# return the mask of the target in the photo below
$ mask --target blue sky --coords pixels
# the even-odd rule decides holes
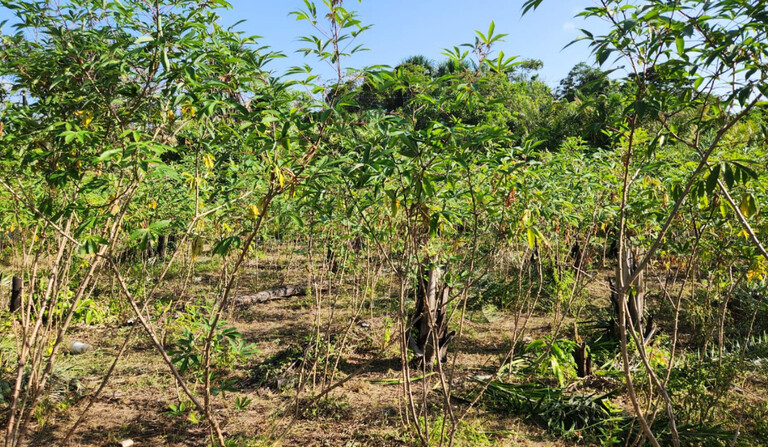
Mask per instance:
[[[486,31],[491,21],[495,21],[497,33],[509,34],[497,48],[504,51],[506,56],[516,55],[522,58],[532,58],[542,60],[544,65],[539,77],[554,88],[576,63],[593,60],[586,42],[580,42],[564,49],[566,45],[579,35],[578,28],[586,28],[598,34],[607,28],[602,22],[587,22],[574,16],[586,7],[594,6],[594,0],[545,0],[539,9],[521,17],[522,0],[362,0],[346,0],[344,6],[350,10],[357,10],[363,23],[373,25],[358,41],[370,49],[347,61],[348,66],[395,65],[411,55],[422,55],[437,61],[444,59],[441,55],[442,49],[474,41],[474,30]],[[230,0],[233,9],[220,11],[225,26],[244,20],[235,29],[262,36],[260,42],[284,53],[287,57],[274,62],[271,68],[279,74],[292,66],[307,63],[318,68],[320,74],[330,75],[330,70],[325,69],[313,59],[306,59],[295,51],[304,45],[297,37],[314,32],[309,23],[297,21],[289,12],[305,7],[303,0]],[[11,19],[8,11],[0,8],[0,20]],[[321,0],[317,0],[319,13],[324,8]]]
[[[374,26],[361,36],[359,41],[371,50],[359,54],[348,63],[355,67],[381,64],[396,65],[408,56],[423,55],[436,60],[445,59],[440,54],[444,48],[474,41],[474,30],[486,31],[492,19],[496,24],[496,32],[509,34],[498,47],[507,55],[539,59],[545,63],[539,77],[554,88],[577,62],[593,60],[586,42],[580,42],[562,50],[566,45],[579,35],[578,28],[587,28],[598,33],[606,28],[602,22],[586,22],[573,16],[586,7],[595,5],[592,0],[545,0],[539,9],[521,18],[522,0],[393,0],[345,0],[346,9],[358,11],[361,22]],[[305,22],[298,22],[289,13],[304,6],[302,0],[230,0],[234,9],[222,12],[224,23],[231,24],[244,19],[238,28],[248,33],[263,36],[261,42],[285,53],[288,57],[274,64],[273,68],[279,71],[289,66],[315,62],[294,51],[304,45],[296,37],[313,32],[311,26]],[[323,7],[319,1],[318,10]]]

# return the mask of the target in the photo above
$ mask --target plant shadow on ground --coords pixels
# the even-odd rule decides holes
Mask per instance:
[[[404,423],[400,356],[396,345],[382,352],[383,329],[391,324],[391,302],[376,299],[373,315],[365,312],[363,317],[356,317],[342,292],[331,328],[332,345],[342,339],[344,331],[349,328],[346,349],[331,356],[341,355],[334,380],[344,379],[366,364],[362,372],[318,402],[311,400],[317,389],[303,390],[296,412],[296,388],[270,383],[282,373],[278,368],[301,360],[313,332],[316,308],[312,297],[295,297],[236,309],[228,319],[248,342],[256,344],[259,352],[245,364],[231,368],[228,373],[240,381],[235,391],[215,400],[216,411],[225,422],[225,431],[242,445],[365,446],[407,446],[415,442]],[[205,425],[189,423],[188,414],[174,417],[168,414],[169,406],[178,402],[177,391],[164,365],[144,336],[137,333],[108,386],[73,439],[82,446],[108,445],[124,439],[132,439],[139,445],[204,446],[210,443]],[[462,412],[474,386],[473,376],[492,374],[510,347],[515,326],[514,315],[501,311],[490,319],[481,315],[465,320],[463,336],[456,338],[451,346],[449,364],[457,366],[450,379],[455,386],[455,408]],[[572,441],[555,438],[541,421],[534,421],[517,411],[481,406],[471,412],[463,445],[556,446],[572,445]],[[117,350],[126,330],[117,323],[110,327],[79,327],[74,334],[100,348],[85,356],[66,356],[63,362],[79,366],[73,370],[89,389],[94,389]],[[32,445],[52,445],[62,438],[88,400],[82,399],[54,416],[36,434]],[[536,315],[527,322],[528,335],[538,338],[551,331],[549,315]],[[319,320],[324,322],[322,336],[325,341],[329,311],[326,304],[321,311]],[[259,378],[253,372],[263,365],[270,373]],[[429,393],[428,400],[437,403],[443,398],[439,393]],[[418,390],[425,383],[430,387],[435,384],[432,378],[417,385]],[[232,406],[236,398],[245,403],[238,409]],[[568,399],[554,399],[553,409]],[[288,272],[287,277],[299,277],[298,272]],[[185,309],[180,302],[175,312]],[[239,293],[252,292],[241,287]]]

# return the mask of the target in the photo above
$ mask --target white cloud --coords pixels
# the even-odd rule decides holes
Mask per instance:
[[[576,30],[576,24],[570,21],[569,22],[565,22],[562,26],[563,31],[571,32]]]

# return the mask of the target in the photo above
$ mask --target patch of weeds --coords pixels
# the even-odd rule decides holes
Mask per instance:
[[[521,356],[505,366],[504,372],[520,372],[526,375],[534,374],[549,379],[555,379],[561,387],[576,376],[576,366],[572,353],[576,343],[566,339],[554,339],[550,336],[545,336],[544,338],[532,341],[523,347],[516,345],[515,350],[520,352]]]
[[[85,396],[87,389],[78,378],[72,377],[68,370],[56,368],[53,373],[50,380],[50,393],[40,400],[34,410],[33,416],[40,428],[45,427],[48,421],[51,419],[55,420],[57,414],[63,413],[70,407]],[[24,381],[28,381],[28,376],[25,374]]]
[[[743,337],[751,324],[752,315],[756,315],[754,322],[753,332],[760,333],[768,332],[768,300],[764,299],[768,291],[768,278],[764,279],[749,281],[745,284],[737,288],[734,292],[734,299],[732,305],[732,316],[737,334]]]
[[[296,385],[297,378],[294,373],[299,369],[304,357],[304,349],[297,345],[292,345],[278,352],[271,356],[251,370],[251,376],[246,382],[246,386],[266,387],[272,389],[278,390],[292,387]]]
[[[174,340],[168,353],[181,374],[187,375],[199,383],[205,383],[205,369],[204,358],[206,346],[206,341],[213,327],[210,305],[202,306],[187,304],[184,310],[174,322],[172,330]],[[257,351],[254,345],[244,341],[242,335],[234,327],[230,326],[223,320],[219,320],[217,324],[210,343],[210,358],[213,368],[208,379],[211,386],[211,392],[214,396],[228,392],[235,391],[236,380],[229,377],[234,367],[242,364]]]
[[[199,416],[191,402],[187,401],[181,401],[177,404],[169,404],[168,409],[165,413],[178,421],[184,420],[193,425],[197,424],[201,422],[201,417]]]
[[[519,415],[535,423],[557,437],[571,441],[598,443],[603,446],[621,445],[628,439],[635,438],[640,435],[638,423],[633,424],[632,416],[614,407],[609,400],[621,391],[616,390],[600,395],[594,394],[588,395],[567,393],[563,388],[550,387],[536,383],[514,384],[492,381],[489,385],[484,397],[487,407],[494,410]],[[733,433],[722,429],[719,425],[697,424],[687,424],[680,421],[677,426],[680,437],[687,445],[710,446],[720,446],[733,437]],[[668,420],[661,414],[654,422],[652,429],[663,446],[672,443],[669,439],[670,429]]]
[[[83,322],[87,325],[97,325],[109,323],[113,321],[116,314],[112,312],[111,303],[100,302],[94,299],[89,298],[81,301],[73,317],[73,321]]]
[[[235,435],[225,440],[225,447],[276,447],[281,445],[280,441],[271,439],[264,436],[250,437],[243,435]]]
[[[345,397],[329,397],[321,399],[317,401],[311,400],[306,400],[299,405],[299,413],[302,418],[314,420],[321,419],[340,421],[348,418],[351,413],[351,408]]]
[[[393,321],[390,317],[385,317],[383,327],[381,349],[385,349],[389,344],[391,340],[392,335],[395,329],[395,325]]]
[[[710,447],[725,447],[730,445],[734,437],[734,433],[726,430],[719,425],[697,425],[677,423],[677,428],[681,444],[685,446]],[[651,429],[657,437],[661,445],[672,445],[669,422],[665,416],[661,416],[652,425]],[[639,436],[640,427],[635,426],[633,436]]]
[[[106,324],[114,321],[116,314],[112,313],[112,309],[109,302],[95,298],[87,298],[80,301],[72,317],[72,323],[83,323],[87,325],[97,325]],[[51,313],[52,317],[58,320],[63,320],[65,316],[69,313],[74,297],[74,291],[67,290],[60,293],[59,297]]]
[[[33,414],[36,423],[40,429],[45,428],[48,422],[50,416],[54,414],[56,410],[56,404],[48,397],[44,397],[38,402]]]
[[[752,375],[765,377],[766,365],[768,365],[768,335],[755,335],[745,342],[734,342],[723,347],[722,353],[714,346],[706,352],[691,352],[681,357],[673,368],[668,387],[679,423],[688,426],[693,436],[725,437],[727,433],[722,426],[734,428],[738,423],[734,414],[734,383],[740,382],[740,378]],[[768,413],[768,404],[763,400],[763,412],[760,411],[760,402],[753,402],[745,412],[744,424],[748,432],[754,425],[754,431],[767,440],[768,426],[764,421]]]
[[[478,295],[476,299],[470,300],[469,307],[472,310],[480,310],[485,305],[492,305],[500,309],[508,309],[514,307],[518,299],[518,289],[517,278],[489,275],[478,281],[476,287],[478,291]]]
[[[357,329],[353,329],[353,333],[351,335],[348,348],[358,354],[376,354],[388,343],[377,343],[369,331]],[[384,340],[389,334],[385,331],[383,338]]]
[[[302,296],[292,299],[288,307],[291,310],[303,310],[311,308],[315,306],[315,298],[310,293],[306,295]]]
[[[454,445],[458,447],[464,446],[469,447],[477,446],[480,447],[492,445],[492,442],[483,429],[481,421],[475,421],[469,422],[465,421],[461,421],[456,432]]]
[[[195,274],[211,273],[218,274],[222,266],[220,258],[214,256],[209,258],[202,258],[198,260],[195,264]]]
[[[236,397],[235,400],[235,410],[238,411],[246,411],[252,402],[252,399],[246,396],[241,396],[243,397]]]
[[[453,445],[457,447],[480,447],[491,446],[492,442],[483,430],[480,421],[469,422],[465,421],[460,421],[453,436]],[[445,422],[442,416],[436,416],[427,420],[423,417],[419,418],[419,428],[422,433],[428,436],[429,445],[448,445],[451,437],[451,429],[450,422]],[[407,433],[403,441],[411,445],[416,445],[420,442],[418,436],[412,428],[412,432]]]
[[[611,445],[623,438],[620,436],[629,420],[629,416],[614,408],[609,400],[617,391],[598,396],[591,395],[568,394],[561,388],[550,387],[534,383],[528,384],[511,384],[498,381],[491,381],[484,397],[487,406],[492,409],[522,416],[561,438],[576,441],[584,440],[591,441],[602,441],[604,445]]]
[[[200,306],[189,303],[172,324],[172,330],[178,334],[169,353],[172,357],[173,362],[178,365],[181,373],[201,367],[204,350],[204,342],[210,331],[213,323],[210,314],[210,305]],[[254,345],[244,342],[242,335],[234,327],[230,326],[223,320],[219,320],[216,328],[216,332],[212,340],[211,357],[213,366],[219,369],[228,370],[244,361],[257,352]]]
[[[16,345],[12,338],[3,335],[0,339],[0,405],[5,405],[9,401],[11,394],[11,382],[5,378],[11,378],[16,361]],[[3,312],[0,316],[3,323],[0,323],[0,328],[4,334],[9,334],[12,320],[7,312]]]
[[[743,350],[745,359],[750,360],[753,365],[759,367],[757,368],[768,366],[768,333],[764,333],[760,335],[754,335],[742,345],[742,342],[737,341],[728,349],[728,353],[732,355],[739,353]]]
[[[745,365],[739,359],[740,349],[729,350],[725,349],[722,357],[714,353],[693,353],[685,355],[682,361],[673,368],[668,387],[668,391],[673,402],[678,423],[681,428],[681,438],[690,438],[704,445],[718,446],[727,444],[733,437],[733,432],[725,429],[728,427],[735,427],[738,423],[734,417],[732,392],[734,383],[738,382],[740,377],[749,372],[751,363],[747,361]],[[749,413],[745,425],[750,426]]]
[[[313,365],[317,368],[307,374],[314,380],[319,381],[327,379],[333,373],[331,370],[337,355],[333,339],[329,345],[324,337],[317,341],[307,337],[303,345],[293,344],[271,356],[251,370],[250,378],[244,381],[243,386],[252,386],[267,387],[274,390],[281,390],[293,388],[298,384],[299,372],[304,365]],[[322,377],[324,371],[326,376]]]
[[[4,405],[8,404],[11,394],[10,382],[4,379],[0,379],[0,405]]]
[[[752,424],[746,428],[748,428],[748,432],[744,438],[750,442],[743,445],[760,445],[764,446],[768,445],[768,400],[755,405],[750,405],[745,408],[745,412],[748,420],[751,420]]]

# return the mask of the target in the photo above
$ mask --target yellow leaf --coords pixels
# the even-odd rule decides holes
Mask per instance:
[[[192,242],[192,256],[194,261],[200,254],[202,254],[204,246],[202,237],[196,237]]]
[[[212,170],[214,166],[215,160],[215,158],[210,154],[204,154],[203,157],[203,161],[204,165],[208,170]]]
[[[82,126],[87,128],[89,125],[93,120],[93,116],[91,112],[80,110],[79,110],[75,112],[75,116],[76,116],[80,117],[81,123]]]
[[[749,238],[749,234],[744,230],[743,229],[740,233],[741,237],[742,235],[747,241]]]
[[[194,190],[195,186],[200,186],[206,183],[205,179],[200,177],[196,177],[191,174],[187,172],[182,172],[180,176],[184,177],[184,182],[190,190]]]
[[[252,204],[248,206],[248,217],[255,220],[259,217],[260,213],[258,206]]]
[[[528,226],[530,225],[531,217],[530,212],[529,210],[525,210],[522,217],[522,223],[524,226]]]
[[[258,213],[257,216],[261,216],[262,220],[267,218],[268,210],[267,202],[265,198],[260,198],[256,206],[256,209]]]
[[[536,237],[535,233],[531,227],[527,228],[527,240],[530,248],[533,249],[535,248]]]
[[[744,196],[741,202],[739,207],[742,214],[746,216],[750,215],[749,214],[749,207],[748,196]]]

